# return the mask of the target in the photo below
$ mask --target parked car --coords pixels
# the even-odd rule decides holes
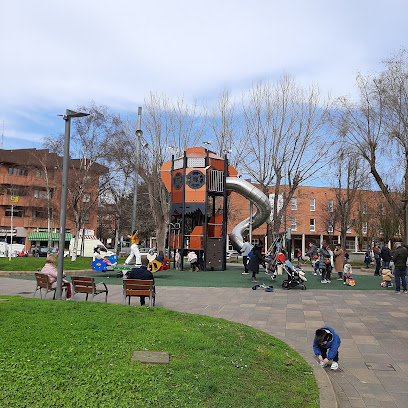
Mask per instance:
[[[48,248],[43,246],[33,246],[30,249],[30,253],[37,257],[47,257],[48,253]],[[35,253],[35,248],[37,247],[38,251],[38,253]]]

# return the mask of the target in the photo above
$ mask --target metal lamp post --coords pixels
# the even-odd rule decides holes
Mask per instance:
[[[72,117],[79,117],[90,116],[86,113],[77,112],[67,109],[65,115],[61,115],[65,122],[64,152],[63,163],[63,170],[61,192],[60,228],[58,262],[58,269],[56,293],[56,299],[61,301],[62,295],[62,285],[63,275],[64,257],[65,235],[66,219],[67,205],[68,181],[69,159],[70,135],[70,123]]]
[[[143,135],[143,131],[141,129],[141,119],[142,107],[138,107],[138,112],[137,129],[135,133],[137,138],[136,143],[136,171],[134,189],[134,193],[132,211],[132,223],[131,230],[132,234],[136,227],[136,215],[137,205],[138,183],[138,178],[140,162],[141,150],[141,139]]]

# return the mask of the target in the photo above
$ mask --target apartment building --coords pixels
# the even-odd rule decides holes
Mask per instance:
[[[296,191],[282,218],[280,232],[291,230],[291,250],[299,248],[304,254],[311,243],[318,245],[324,240],[333,245],[340,242],[340,231],[338,220],[336,221],[336,208],[337,204],[336,195],[339,191],[334,188],[306,186],[301,186]],[[368,191],[364,190],[357,193],[351,209],[350,224],[347,229],[345,244],[346,250],[350,252],[366,251],[371,247],[374,241],[387,244],[390,239],[384,236],[391,236],[384,231],[390,223],[389,216],[393,209],[387,209],[387,205],[380,191]],[[228,234],[241,221],[250,215],[250,202],[240,195],[233,192],[230,197],[230,216],[228,222]],[[259,228],[253,231],[253,243],[261,240],[268,245],[266,235],[266,223]],[[403,220],[392,220],[393,239],[402,240],[401,233]],[[282,186],[280,195],[278,199],[278,207],[282,208],[285,186]],[[273,200],[272,188],[269,197],[272,204]],[[252,211],[256,211],[255,205]]]
[[[61,185],[62,170],[62,158],[46,149],[30,149],[4,150],[0,149],[0,241],[10,242],[12,231],[13,243],[25,244],[28,251],[32,245],[43,246],[48,246],[48,230],[51,235],[52,246],[58,247],[59,238]],[[83,215],[83,228],[97,231],[97,195],[99,183],[99,175],[108,170],[103,166],[95,165],[95,171],[89,173],[89,180],[88,187],[82,195],[80,200],[87,205],[88,210]],[[70,240],[76,232],[73,217],[72,206],[68,196],[68,206],[66,224],[66,248]],[[69,181],[73,186],[76,182],[74,174],[80,167],[79,160],[70,160],[71,167]],[[11,230],[11,220],[13,224],[13,230]]]

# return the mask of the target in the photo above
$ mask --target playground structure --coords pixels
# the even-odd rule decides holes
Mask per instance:
[[[253,230],[257,228],[269,219],[271,212],[271,206],[268,198],[258,189],[250,183],[238,177],[238,173],[233,167],[229,165],[227,156],[221,158],[213,152],[202,147],[193,147],[185,150],[183,156],[176,158],[173,155],[171,160],[163,164],[161,171],[161,178],[170,194],[169,241],[168,245],[171,250],[179,250],[182,255],[186,255],[187,250],[193,250],[197,253],[200,267],[205,270],[209,268],[221,267],[222,271],[226,269],[227,223],[228,219],[227,204],[228,196],[233,192],[240,194],[248,199],[257,209],[256,213],[241,222],[233,228],[229,238],[234,248],[238,251],[242,249],[244,238],[252,225]]]

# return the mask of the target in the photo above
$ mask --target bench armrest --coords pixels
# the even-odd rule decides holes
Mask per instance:
[[[99,285],[103,285],[105,289],[106,293],[108,290],[106,284],[103,282],[98,283],[96,286],[95,285],[96,290]],[[100,290],[102,289],[97,289]]]

